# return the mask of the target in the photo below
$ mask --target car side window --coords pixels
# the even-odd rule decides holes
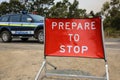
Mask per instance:
[[[28,22],[27,18],[32,18],[27,15],[22,15],[21,22]]]
[[[5,16],[1,17],[1,22],[7,22],[9,18],[9,16]]]
[[[20,16],[22,15],[14,15],[10,16],[10,22],[20,22]]]

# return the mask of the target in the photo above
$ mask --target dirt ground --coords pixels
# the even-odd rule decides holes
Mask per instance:
[[[31,41],[28,42],[14,41],[10,43],[2,43],[0,40],[0,80],[34,80],[37,73],[40,67],[41,66],[44,59],[43,60],[44,50],[44,45],[37,42]],[[105,69],[104,64],[104,60],[98,59],[79,58],[65,57],[48,57],[47,60],[48,61],[56,66],[58,70],[63,71],[72,71],[70,70],[78,71],[82,72],[88,75],[90,75],[103,76],[105,71],[103,70]],[[106,41],[107,46],[106,50],[109,67],[109,70],[110,80],[120,80],[120,46],[119,48],[120,42],[113,43],[109,42],[107,43]],[[42,79],[45,80],[56,80],[51,78],[46,78],[48,79]],[[64,78],[59,78],[59,79],[55,79],[57,80],[67,80]],[[83,79],[69,79],[72,80],[81,80]],[[50,66],[46,66],[49,68],[47,69],[51,69]],[[116,47],[113,45],[117,44],[118,46]],[[85,79],[83,80],[88,80],[89,79]],[[75,73],[77,73],[76,71]]]

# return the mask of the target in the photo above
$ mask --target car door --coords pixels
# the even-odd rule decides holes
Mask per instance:
[[[4,27],[9,28],[7,29],[11,29],[9,27],[9,21],[8,23],[9,16],[8,15],[6,16],[2,16],[0,20],[0,29]]]
[[[32,19],[29,15],[24,14],[24,16],[23,14],[21,18],[22,26],[22,31],[27,35],[34,35],[34,28],[35,28],[33,24]]]
[[[11,31],[13,35],[20,35],[21,28],[22,26],[22,22],[20,22],[21,16],[20,14],[14,14],[16,15],[11,15],[9,21],[9,26],[11,27]]]

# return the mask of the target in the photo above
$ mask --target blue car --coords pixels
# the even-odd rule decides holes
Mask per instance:
[[[24,14],[20,13],[22,14],[10,14],[4,15],[0,17],[0,36],[3,42],[9,42],[13,39],[11,38],[17,38],[15,37],[22,39],[20,40],[26,41],[31,37],[33,37],[37,39],[38,39],[39,42],[42,43],[44,42],[44,31],[43,33],[44,25],[44,17],[40,16],[41,15],[29,14]]]

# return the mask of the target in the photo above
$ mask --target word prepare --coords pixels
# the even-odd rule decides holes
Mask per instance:
[[[52,29],[53,31],[56,27],[58,30],[74,30],[72,29],[81,30],[95,30],[96,29],[95,25],[95,21],[91,21],[93,22],[84,22],[84,24],[83,24],[79,22],[80,23],[74,22],[52,22]]]

